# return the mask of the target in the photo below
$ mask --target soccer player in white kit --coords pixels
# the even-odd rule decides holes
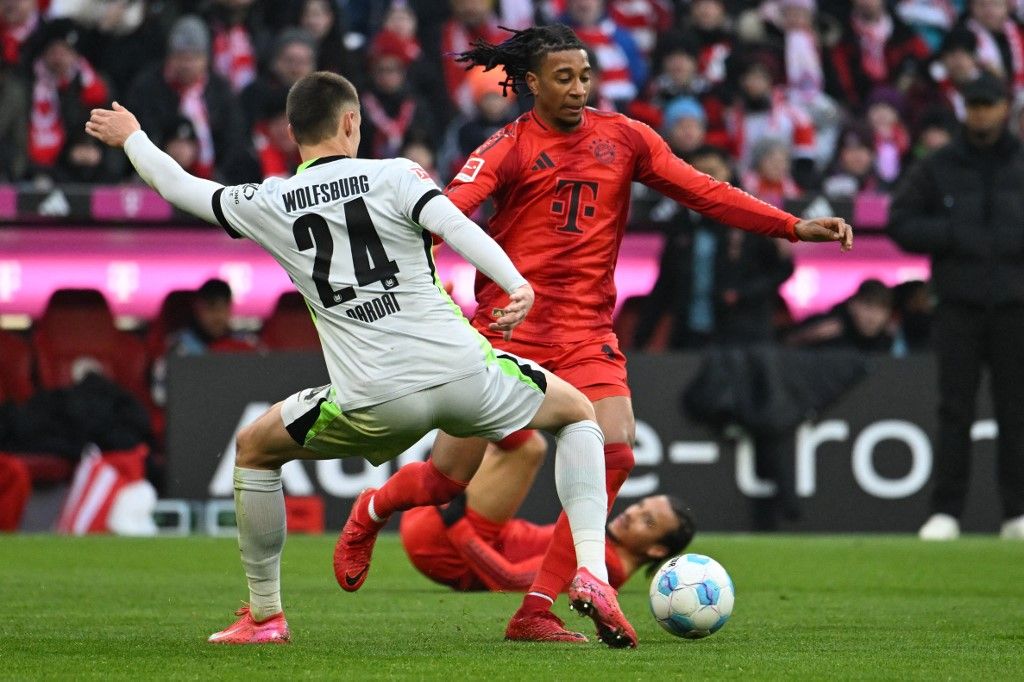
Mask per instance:
[[[510,295],[508,304],[491,327],[510,335],[533,304],[533,290],[496,243],[457,209],[418,165],[406,159],[362,160],[354,157],[359,144],[360,109],[357,91],[345,78],[321,71],[299,80],[288,92],[288,124],[304,161],[294,177],[230,187],[189,175],[149,140],[132,114],[115,102],[112,110],[94,109],[85,130],[110,146],[122,146],[141,177],[176,206],[225,229],[231,237],[255,240],[282,265],[306,300],[318,328],[331,384],[303,390],[278,403],[238,434],[234,486],[240,551],[251,597],[234,624],[208,638],[210,642],[240,644],[286,642],[291,640],[280,599],[280,560],[286,532],[280,466],[291,460],[362,456],[376,465],[395,457],[435,427],[457,436],[476,436],[497,440],[521,428],[540,428],[557,434],[556,487],[572,527],[579,569],[569,596],[585,606],[599,601],[617,607],[604,564],[606,508],[602,438],[591,404],[578,390],[529,361],[495,351],[468,323],[440,286],[433,269],[430,232],[438,235]],[[479,464],[479,457],[459,455],[413,464],[416,484],[428,499],[451,498],[463,490]],[[354,584],[365,579],[365,574],[345,577]]]

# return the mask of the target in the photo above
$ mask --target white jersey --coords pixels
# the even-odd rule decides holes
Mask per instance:
[[[493,354],[487,341],[473,329],[441,287],[435,275],[430,234],[417,223],[421,209],[441,191],[422,168],[408,159],[370,160],[336,156],[317,159],[288,179],[271,178],[261,183],[226,187],[213,194],[213,208],[217,219],[232,237],[248,237],[268,251],[284,268],[312,310],[335,395],[334,401],[344,410],[374,405],[478,372]]]

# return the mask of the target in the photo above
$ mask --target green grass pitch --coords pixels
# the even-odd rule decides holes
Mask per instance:
[[[382,536],[368,582],[358,594],[343,593],[335,584],[330,566],[333,537],[289,537],[283,564],[284,599],[295,642],[285,647],[241,648],[205,645],[206,635],[228,624],[245,591],[234,540],[203,538],[133,540],[103,537],[72,539],[44,536],[0,536],[0,679],[332,679],[645,680],[721,678],[768,679],[1024,679],[1024,544],[972,537],[955,543],[925,544],[908,537],[731,536],[700,535],[691,550],[716,557],[730,572],[738,589],[734,617],[719,633],[700,641],[677,640],[661,630],[648,612],[646,579],[637,576],[622,589],[622,605],[639,631],[638,650],[609,650],[595,641],[588,645],[517,644],[502,641],[503,625],[520,598],[509,594],[455,594],[422,578],[408,564],[395,535]],[[563,598],[557,611],[590,635],[589,623],[569,614]]]

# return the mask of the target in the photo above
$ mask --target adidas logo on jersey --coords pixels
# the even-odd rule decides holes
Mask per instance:
[[[535,171],[545,169],[552,168],[556,165],[545,152],[541,152],[531,169]]]

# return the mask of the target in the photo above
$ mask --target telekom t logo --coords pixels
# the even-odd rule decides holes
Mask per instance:
[[[558,179],[555,190],[556,199],[552,200],[551,211],[556,214],[565,217],[565,221],[557,230],[563,232],[579,234],[583,233],[578,224],[580,214],[587,219],[594,216],[596,212],[596,202],[598,195],[598,183],[594,181],[563,179]],[[567,188],[569,189],[567,202],[563,195]]]

